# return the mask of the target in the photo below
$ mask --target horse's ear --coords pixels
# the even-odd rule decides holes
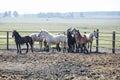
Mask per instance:
[[[75,28],[72,30],[77,30]]]
[[[18,32],[15,30],[13,30],[13,32]]]

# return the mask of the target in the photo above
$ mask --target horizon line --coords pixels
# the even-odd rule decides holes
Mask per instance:
[[[120,11],[75,11],[71,12],[73,11],[61,12],[56,12],[58,11],[54,12],[50,11],[52,12],[34,12],[36,13],[32,12],[26,12],[22,13],[17,10],[11,11],[13,10],[6,10],[6,11],[0,12],[1,13],[3,13],[7,11],[8,12],[10,11],[11,12],[17,11],[19,14],[32,14],[45,13],[79,13],[92,12],[120,12]]]

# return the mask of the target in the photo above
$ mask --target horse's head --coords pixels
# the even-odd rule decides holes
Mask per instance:
[[[95,30],[94,29],[93,34],[95,37],[96,39],[97,37],[97,31]]]
[[[76,30],[76,35],[79,35],[77,36],[82,37],[79,30]]]
[[[74,29],[73,31],[72,31],[75,38],[82,37],[79,31],[79,30]]]
[[[12,35],[12,37],[21,37],[17,31],[15,30],[13,30]]]
[[[71,28],[67,29],[67,32],[71,32],[72,28],[70,27]]]
[[[14,35],[18,32],[15,30],[13,30],[12,34],[12,38],[16,36]]]
[[[75,35],[77,31],[75,28],[72,30],[72,34]]]
[[[44,37],[43,32],[44,31],[40,31],[38,35],[38,37],[44,38],[42,37]]]
[[[48,36],[48,31],[44,29],[42,29],[39,34],[38,37],[40,37],[44,38]]]

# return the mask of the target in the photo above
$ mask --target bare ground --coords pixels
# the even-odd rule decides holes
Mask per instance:
[[[45,53],[36,52],[32,53],[30,52],[26,54],[21,54],[17,55],[16,52],[17,51],[0,51],[0,80],[120,80],[120,54],[102,54],[94,53],[87,55],[89,54],[77,53]]]

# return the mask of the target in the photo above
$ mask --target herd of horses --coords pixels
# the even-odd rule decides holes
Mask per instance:
[[[26,52],[27,53],[29,48],[29,44],[31,46],[31,50],[33,53],[34,49],[33,49],[34,47],[33,46],[35,41],[39,42],[40,47],[40,51],[43,47],[42,45],[44,44],[44,49],[45,49],[51,53],[53,52],[52,44],[55,44],[56,46],[57,51],[66,52],[81,52],[88,53],[92,52],[92,45],[94,36],[96,39],[97,35],[97,31],[95,29],[93,32],[89,33],[84,32],[84,33],[82,36],[79,30],[74,28],[75,29],[70,28],[66,30],[66,32],[59,34],[56,35],[51,33],[48,31],[44,29],[40,29],[42,30],[38,33],[32,33],[31,35],[27,36],[22,36],[15,30],[13,30],[12,35],[13,38],[14,36],[15,40],[15,41],[17,49],[17,53],[22,53],[21,48],[21,44],[26,44],[27,47]]]

